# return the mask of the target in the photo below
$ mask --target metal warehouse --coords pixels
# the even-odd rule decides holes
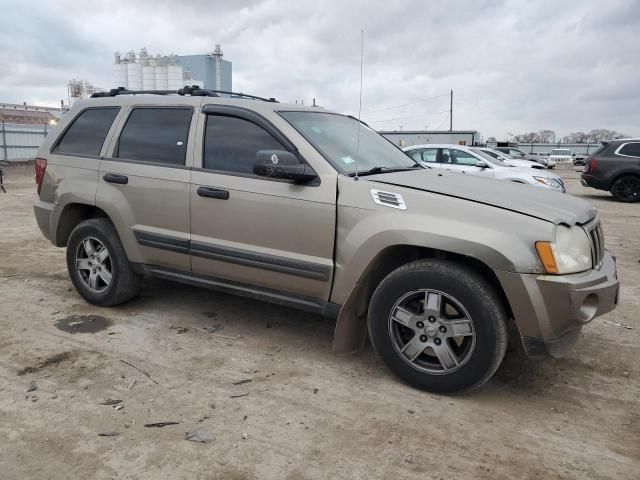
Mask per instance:
[[[480,142],[480,135],[478,131],[464,130],[442,131],[425,131],[379,131],[379,133],[399,147],[403,147],[430,143],[449,144],[472,145]]]

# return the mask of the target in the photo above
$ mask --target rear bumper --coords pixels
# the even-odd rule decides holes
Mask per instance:
[[[600,269],[569,275],[542,275],[495,272],[507,296],[527,354],[533,357],[548,355],[559,357],[569,352],[579,337],[582,326],[588,323],[596,317],[604,314],[616,308],[619,296],[619,287],[615,259],[610,253],[606,252]]]
[[[52,235],[51,229],[53,213],[55,208],[55,204],[51,202],[46,202],[38,200],[34,204],[34,212],[37,223],[42,233],[49,241],[53,242],[55,235]]]
[[[584,172],[581,176],[581,184],[586,187],[589,187],[601,190],[609,190],[608,182],[605,182],[597,178],[592,175],[584,174]]]

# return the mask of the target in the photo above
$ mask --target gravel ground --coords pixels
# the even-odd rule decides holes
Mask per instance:
[[[40,235],[30,208],[35,194],[31,166],[8,167],[5,194],[0,193],[0,475],[4,479],[46,478],[55,479],[119,478],[152,479],[327,479],[383,478],[492,479],[589,478],[638,479],[640,470],[640,263],[640,206],[615,203],[607,193],[580,187],[576,171],[562,171],[570,193],[594,202],[602,217],[609,247],[617,256],[622,286],[621,306],[585,327],[580,343],[568,359],[530,362],[518,347],[508,353],[496,376],[476,393],[453,397],[430,395],[409,388],[393,378],[369,348],[360,355],[337,359],[330,350],[334,322],[314,315],[200,289],[156,280],[147,281],[140,297],[121,307],[104,309],[86,304],[72,288],[65,269],[64,250],[55,248]],[[195,431],[206,443],[185,440],[185,433]],[[159,422],[178,422],[161,427],[144,426]],[[107,400],[122,400],[116,405],[100,405]]]

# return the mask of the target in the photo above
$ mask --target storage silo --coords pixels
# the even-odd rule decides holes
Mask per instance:
[[[167,71],[167,67],[161,59],[157,58],[157,63],[155,67],[155,88],[159,90],[167,90],[168,88]]]
[[[128,63],[124,62],[120,60],[119,55],[116,55],[116,63],[114,63],[113,69],[114,87],[121,87],[128,88]]]
[[[142,65],[142,90],[156,90],[156,67],[149,65]]]
[[[139,63],[128,63],[128,90],[142,90],[142,65]]]

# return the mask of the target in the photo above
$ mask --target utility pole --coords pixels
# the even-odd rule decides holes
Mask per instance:
[[[453,91],[451,88],[450,95],[450,126],[449,131],[451,132],[453,128]]]

